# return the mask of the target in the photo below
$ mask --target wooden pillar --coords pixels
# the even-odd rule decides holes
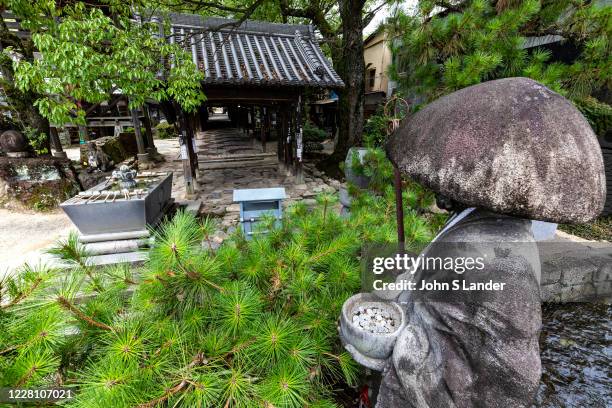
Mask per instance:
[[[288,111],[287,136],[285,148],[286,160],[285,162],[287,167],[287,175],[293,175],[293,146],[295,135],[295,108],[292,104]]]
[[[158,153],[154,143],[151,123],[148,106],[145,103],[142,107],[143,115],[143,123],[145,128],[145,132],[147,141],[147,151],[151,157],[155,157]]]
[[[255,129],[256,125],[255,114],[255,108],[254,106],[250,106],[250,126],[251,132],[250,134],[252,138],[255,138]]]
[[[196,133],[197,126],[195,114],[192,113],[188,115],[188,126],[190,142],[189,144],[190,150],[190,155],[191,159],[190,159],[192,166],[192,173],[194,177],[197,177],[197,169],[199,169],[199,165],[197,157],[196,137]]]
[[[191,158],[189,152],[189,141],[187,121],[186,115],[178,105],[175,105],[177,113],[180,131],[179,137],[180,153],[183,169],[185,183],[186,195],[189,197],[193,196],[195,192],[195,185],[192,170]]]
[[[244,135],[245,133],[248,137],[248,128],[249,124],[248,119],[249,117],[248,110],[245,106],[241,106],[239,112],[240,112],[241,124]]]
[[[78,125],[79,144],[80,156],[80,163],[88,163],[87,152],[87,144],[90,140],[88,133],[86,125]]]
[[[135,109],[131,109],[131,116],[135,134],[137,145],[137,152],[138,150],[137,157],[139,162],[149,162],[149,156],[145,148],[145,142],[141,130],[141,125],[137,110]]]
[[[285,170],[284,161],[284,141],[286,136],[285,127],[285,117],[284,110],[279,106],[277,106],[276,113],[276,125],[277,147],[277,156],[279,167],[278,166],[279,174]]]
[[[54,127],[50,127],[49,132],[50,130],[50,140],[54,150],[53,155],[54,157],[61,158],[67,158],[67,154],[63,151],[57,130],[58,129]]]
[[[295,152],[296,150],[295,159],[295,164],[296,168],[295,172],[296,178],[296,183],[301,184],[304,182],[303,167],[303,140],[302,136],[303,126],[302,103],[302,99],[301,94],[298,98],[298,101],[296,113],[296,125]]]
[[[262,152],[266,153],[267,147],[266,149],[266,144],[269,128],[269,108],[267,107],[262,107],[262,117],[260,131],[261,136]]]

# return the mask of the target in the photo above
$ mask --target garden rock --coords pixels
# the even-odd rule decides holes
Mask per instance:
[[[6,201],[9,206],[15,204],[38,210],[48,210],[56,207],[57,205],[80,191],[80,184],[70,160],[51,157],[23,158],[0,157],[0,201]]]
[[[317,204],[316,200],[311,198],[305,198],[307,199],[303,199],[302,201],[306,206],[311,207],[315,207]]]
[[[605,196],[605,178],[601,150],[595,135],[587,121],[569,100],[529,78],[505,78],[465,88],[436,100],[406,120],[387,142],[386,149],[391,160],[405,174],[435,191],[465,205],[485,208],[501,213],[527,218],[560,223],[588,222],[598,216],[603,208]]]
[[[369,186],[370,179],[366,176],[357,174],[353,169],[353,158],[355,154],[360,163],[363,164],[365,156],[367,152],[367,148],[350,148],[347,154],[345,161],[344,173],[347,181],[351,183],[360,188],[365,189]]]
[[[29,155],[30,147],[27,139],[21,132],[14,130],[7,130],[0,135],[0,150],[6,153],[10,157],[26,157]]]

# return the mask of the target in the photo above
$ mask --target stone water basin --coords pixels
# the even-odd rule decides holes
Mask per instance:
[[[340,334],[345,347],[353,356],[358,363],[375,370],[382,370],[383,363],[391,354],[397,337],[406,324],[406,318],[404,310],[395,302],[383,301],[371,293],[360,293],[350,298],[343,304],[340,321]],[[354,317],[359,316],[361,311],[369,309],[384,312],[385,318],[394,325],[387,324],[385,329],[378,332],[374,329],[364,329]]]
[[[118,181],[110,179],[91,188],[64,202],[60,206],[77,228],[82,235],[91,235],[122,232],[141,231],[145,230],[159,221],[170,203],[172,186],[172,173],[146,172],[136,176],[136,186],[126,191],[121,188]]]

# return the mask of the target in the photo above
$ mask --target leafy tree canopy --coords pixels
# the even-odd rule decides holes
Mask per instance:
[[[575,100],[609,89],[612,76],[612,56],[610,40],[612,16],[612,8],[601,1],[575,0],[468,0],[454,1],[420,0],[413,15],[399,14],[392,24],[391,30],[396,39],[393,51],[397,58],[391,70],[403,90],[423,97],[428,101],[461,88],[492,79],[515,76],[530,77]],[[550,51],[543,48],[524,49],[524,45],[527,37],[541,37],[547,35],[561,35],[568,47],[576,50],[575,58],[552,61]]]
[[[38,96],[34,103],[43,116],[55,123],[77,122],[84,123],[85,112],[82,103],[98,103],[109,99],[114,92],[128,96],[130,108],[141,106],[147,98],[161,100],[171,98],[175,100],[187,111],[195,109],[205,98],[200,85],[202,74],[179,43],[171,44],[165,40],[166,32],[156,23],[150,21],[150,4],[138,1],[129,4],[116,0],[101,0],[93,4],[79,1],[63,2],[44,0],[31,1],[17,0],[2,0],[3,9],[9,9],[19,18],[22,28],[31,32],[31,46],[40,53],[40,58],[29,58],[23,43],[8,47],[4,51],[13,59],[14,79],[16,86],[22,91],[32,91]]]

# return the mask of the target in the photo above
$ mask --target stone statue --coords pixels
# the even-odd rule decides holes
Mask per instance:
[[[126,165],[122,165],[119,170],[113,171],[112,176],[115,179],[119,181],[122,190],[128,190],[132,189],[137,185],[136,178],[137,170],[131,169]]]
[[[88,163],[88,171],[90,172],[98,170],[104,172],[108,171],[113,168],[113,163],[110,159],[108,155],[102,151],[102,149],[94,142],[92,141],[88,143],[88,151],[87,155]]]
[[[376,408],[441,407],[530,407],[539,383],[541,371],[538,341],[541,319],[539,292],[540,262],[532,231],[531,220],[564,223],[586,222],[595,218],[603,208],[605,197],[605,177],[601,152],[596,137],[586,120],[568,100],[535,81],[525,78],[507,78],[475,85],[438,99],[405,121],[389,139],[386,147],[388,156],[401,172],[440,194],[440,205],[456,213],[424,252],[425,256],[475,257],[483,255],[487,261],[482,271],[464,273],[465,280],[495,279],[507,282],[506,290],[445,293],[404,291],[391,294],[405,310],[407,323],[398,335],[391,355],[384,363]],[[457,273],[439,268],[425,271],[421,267],[410,278],[418,281],[435,279],[442,282],[455,278]]]

